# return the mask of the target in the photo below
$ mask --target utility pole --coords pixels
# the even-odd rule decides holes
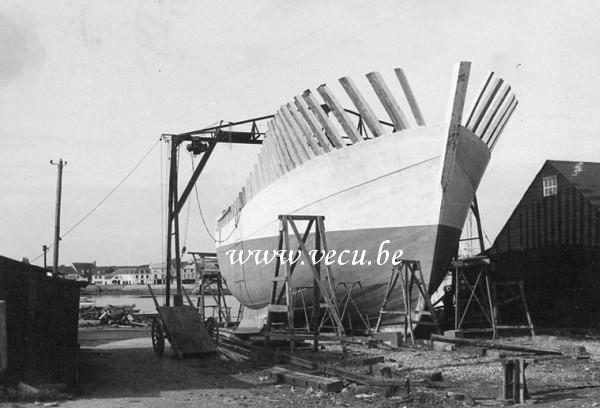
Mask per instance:
[[[68,163],[60,158],[58,163],[56,163],[52,160],[50,160],[50,164],[58,166],[56,194],[55,222],[54,248],[53,269],[53,274],[57,275],[58,271],[59,253],[60,229],[61,196],[62,188],[62,177],[63,167]]]
[[[43,260],[44,268],[47,268],[47,256],[48,246],[44,244],[42,248],[43,252]]]

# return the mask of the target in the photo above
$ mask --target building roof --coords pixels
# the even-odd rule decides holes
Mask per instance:
[[[548,160],[545,164],[551,165],[588,200],[590,204],[596,208],[600,208],[600,163],[592,162],[584,162]]]

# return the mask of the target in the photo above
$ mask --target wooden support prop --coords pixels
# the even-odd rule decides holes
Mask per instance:
[[[416,122],[418,126],[425,126],[426,124],[422,114],[404,71],[400,68],[396,68],[395,71],[397,77],[400,83],[410,107]]]
[[[337,99],[324,83],[317,88],[317,90],[331,110],[337,120],[353,143],[357,143],[363,141],[362,137],[359,133],[351,119]]]
[[[290,132],[290,134],[294,139],[297,145],[300,146],[307,155],[308,159],[311,159],[315,157],[317,153],[313,149],[309,142],[309,140],[298,125],[288,108],[287,105],[283,105],[280,109],[281,117]]]
[[[433,341],[457,344],[476,347],[480,347],[494,349],[514,351],[538,355],[562,355],[562,353],[558,351],[552,350],[532,348],[528,347],[497,343],[482,340],[478,340],[462,338],[451,338],[436,334],[431,334],[431,340]]]
[[[501,78],[494,78],[485,93],[481,100],[477,106],[469,128],[469,125],[466,127],[478,135],[477,131],[483,119],[493,100],[504,82]]]
[[[477,107],[481,101],[484,95],[492,80],[494,73],[493,71],[489,72],[486,78],[478,90],[476,99],[474,100],[470,110],[469,111],[470,113],[465,125],[466,127],[469,126],[473,119],[474,114]]]
[[[487,144],[489,143],[489,134],[488,130],[490,127],[495,117],[499,116],[498,114],[500,109],[504,102],[510,94],[511,86],[505,83],[500,91],[487,111],[485,115],[479,128],[478,133],[483,141]]]
[[[298,130],[300,134],[304,136],[315,155],[319,155],[323,153],[324,149],[318,144],[312,132],[302,116],[296,107],[290,103],[285,104],[286,110],[290,115]]]
[[[308,155],[301,147],[297,145],[297,142],[291,133],[291,131],[287,129],[279,113],[277,113],[274,118],[274,121],[277,132],[286,146],[288,151],[294,160],[296,165],[300,165],[309,159]]]
[[[366,75],[366,76],[394,125],[395,131],[408,129],[408,121],[405,115],[401,109],[397,101],[387,86],[381,75],[377,72],[372,72]]]
[[[342,138],[342,136],[338,130],[332,123],[327,115],[323,110],[312,93],[308,89],[302,94],[303,98],[309,107],[312,112],[325,130],[328,138],[335,147],[338,148],[345,147],[345,143]]]
[[[456,145],[463,113],[467,88],[470,74],[470,70],[471,62],[458,62],[455,68],[452,85],[451,84],[450,102],[446,120],[448,124],[448,136],[444,161],[444,171],[442,175],[442,186],[445,190],[448,182],[448,175],[453,174],[453,170],[455,165]]]
[[[363,96],[360,92],[351,78],[346,76],[339,79],[340,83],[359,112],[363,120],[369,128],[375,138],[376,137],[381,136],[384,132],[383,128],[377,117]]]
[[[318,141],[321,148],[326,152],[331,151],[331,147],[336,145],[334,145],[330,142],[321,125],[318,121],[315,116],[310,110],[308,106],[304,100],[299,96],[294,97],[294,102],[298,110],[315,137]]]
[[[497,132],[494,133],[491,144],[490,149],[493,150],[508,121],[512,115],[518,104],[518,100],[515,100],[502,121],[500,123]]]

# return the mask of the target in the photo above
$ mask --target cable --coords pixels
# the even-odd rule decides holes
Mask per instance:
[[[79,220],[58,238],[61,240],[74,230],[108,199],[139,167],[150,154],[161,140],[163,138],[159,138],[152,146],[135,165],[115,187],[111,189],[109,193],[103,198],[93,207]],[[32,261],[30,262],[34,262],[42,257],[43,253]],[[49,244],[47,248],[52,248],[54,244]]]

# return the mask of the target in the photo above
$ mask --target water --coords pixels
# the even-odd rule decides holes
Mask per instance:
[[[145,295],[102,295],[85,295],[84,297],[94,302],[95,306],[103,307],[108,305],[117,306],[130,305],[135,304],[135,308],[140,310],[140,313],[156,313],[156,308],[154,303],[152,297]],[[228,308],[230,307],[232,317],[236,319],[239,307],[239,302],[231,295],[225,296]],[[205,306],[213,306],[217,304],[212,296],[205,296]],[[164,305],[165,299],[165,295],[156,295],[157,299],[160,305]],[[194,304],[197,300],[197,296],[190,296],[190,298]],[[207,310],[207,315],[210,316],[212,312],[212,307]],[[184,298],[184,304],[187,304],[187,299]]]

